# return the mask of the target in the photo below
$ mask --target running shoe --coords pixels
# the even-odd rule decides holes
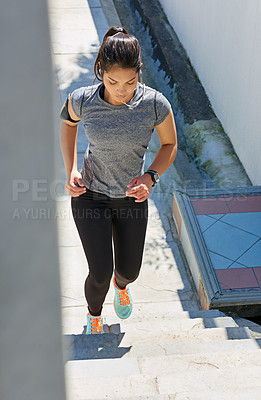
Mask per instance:
[[[93,316],[89,313],[87,315],[87,321],[86,334],[93,334],[104,333],[103,328],[103,320],[102,316],[97,316],[99,317]]]
[[[113,283],[115,291],[114,304],[114,308],[116,313],[118,317],[122,319],[126,319],[131,315],[133,306],[133,302],[128,288],[126,286],[126,288],[122,290],[117,287],[115,280],[115,276],[113,276]]]

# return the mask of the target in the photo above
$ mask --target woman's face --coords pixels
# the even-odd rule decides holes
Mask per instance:
[[[124,103],[128,103],[133,96],[138,80],[138,74],[135,69],[129,69],[121,68],[115,64],[109,71],[103,73],[103,81],[105,88],[104,96],[104,100],[111,104],[116,105],[120,105]]]

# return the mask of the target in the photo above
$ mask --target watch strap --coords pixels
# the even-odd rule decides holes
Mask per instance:
[[[153,170],[148,170],[144,173],[146,174],[146,173],[150,175],[152,179],[153,183],[152,187],[153,186],[155,186],[156,182],[154,178],[154,175],[158,172]]]

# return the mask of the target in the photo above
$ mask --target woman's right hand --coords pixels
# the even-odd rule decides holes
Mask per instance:
[[[83,182],[81,174],[77,171],[72,171],[70,175],[67,177],[65,187],[66,191],[68,192],[71,197],[77,197],[85,193],[86,191],[86,189]]]

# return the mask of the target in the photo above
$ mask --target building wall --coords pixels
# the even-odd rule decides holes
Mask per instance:
[[[211,102],[213,109],[220,120],[251,180],[254,185],[261,185],[261,130],[260,125],[261,103],[261,23],[261,0],[246,0],[160,0],[161,5],[187,53]]]
[[[0,22],[0,40],[1,56],[0,69],[1,89],[0,112],[1,129],[0,140],[0,164],[1,200],[0,218],[1,224],[0,259],[0,399],[11,400],[65,400],[65,389],[64,358],[62,346],[61,311],[60,278],[56,221],[56,200],[52,189],[56,181],[55,166],[54,126],[55,114],[53,70],[49,34],[49,25],[46,0],[33,0],[15,1],[11,0],[1,3]]]

